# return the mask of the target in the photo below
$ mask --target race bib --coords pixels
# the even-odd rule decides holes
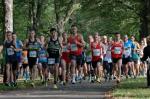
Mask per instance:
[[[33,58],[37,57],[37,52],[35,51],[30,51],[29,53],[29,57],[33,57]]]
[[[77,51],[77,45],[75,44],[71,44],[71,51]]]
[[[107,61],[108,63],[112,63],[112,59],[108,59]]]
[[[91,56],[87,56],[86,58],[86,62],[91,62],[92,61],[92,57]]]
[[[109,59],[111,59],[111,51],[107,51],[106,55],[104,59],[107,61]]]
[[[50,65],[54,65],[55,63],[55,58],[48,58],[48,64]]]
[[[39,62],[43,62],[41,63],[46,62],[47,62],[47,58],[45,57],[41,57],[40,59],[39,57]]]
[[[28,64],[28,59],[29,58],[25,57],[23,59],[23,64]]]
[[[68,52],[68,50],[67,46],[64,46],[62,50],[62,52]]]
[[[114,49],[114,53],[117,54],[121,54],[121,48],[119,47],[115,47]]]
[[[11,48],[7,48],[7,54],[10,55],[14,55],[14,50]]]
[[[131,53],[131,52],[130,48],[125,48],[124,53],[124,55],[128,57]]]
[[[101,52],[100,53],[100,49],[94,49],[93,52],[93,56],[100,56]]]

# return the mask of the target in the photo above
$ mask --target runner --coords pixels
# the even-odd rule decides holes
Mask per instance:
[[[17,85],[16,80],[17,80],[19,75],[21,71],[22,64],[21,60],[22,56],[22,50],[23,44],[21,40],[17,39],[17,36],[14,32],[12,36],[13,40],[13,44],[15,45],[15,49],[17,61],[16,66],[17,64],[16,70],[13,70],[14,77],[14,81],[15,87]]]
[[[48,54],[46,48],[46,44],[45,37],[41,35],[39,40],[40,44],[40,49],[38,53],[38,67],[40,74],[41,79],[44,85],[45,83],[45,86],[47,86],[48,76],[47,62]]]
[[[27,49],[23,49],[22,54],[22,62],[23,74],[24,82],[28,82],[26,81],[30,80],[30,75],[28,63],[28,53]]]
[[[104,55],[104,59],[103,63],[104,67],[106,70],[106,77],[105,75],[106,79],[105,77],[106,81],[109,79],[110,81],[112,78],[112,73],[113,67],[111,53],[112,42],[112,38],[111,36],[108,40],[108,46],[106,50],[106,53]],[[106,44],[106,43],[105,42],[105,44]]]
[[[62,48],[61,64],[62,71],[61,75],[62,73],[62,82],[61,82],[64,86],[65,84],[67,79],[67,82],[70,74],[70,64],[69,53],[70,53],[69,49],[68,40],[67,33],[64,32],[62,35],[62,40],[63,38],[62,43],[63,47]]]
[[[124,71],[126,78],[128,78],[128,74],[132,75],[131,74],[131,72],[134,76],[133,72],[134,74],[133,70],[134,72],[134,66],[132,66],[131,62],[132,64],[132,59],[131,61],[132,57],[132,53],[133,45],[132,41],[129,40],[127,35],[125,35],[124,38],[124,49],[123,56],[123,60],[122,64],[123,62]]]
[[[111,54],[113,62],[114,67],[112,67],[116,70],[112,70],[117,73],[115,74],[114,72],[115,75],[114,76],[116,75],[117,77],[117,83],[119,83],[121,78],[120,79],[121,75],[121,71],[122,61],[123,47],[123,43],[120,37],[120,33],[116,32],[118,33],[115,33],[115,39],[112,45],[111,50]]]
[[[103,62],[103,71],[105,78],[106,81],[108,77],[106,76],[108,76],[106,72],[107,71],[107,67],[106,64],[107,66],[107,61],[105,56],[106,56],[107,51],[108,47],[108,41],[107,36],[104,35],[102,38],[102,42],[103,52],[103,57],[104,55],[103,59],[104,57]]]
[[[71,27],[71,34],[68,40],[68,42],[70,46],[70,51],[71,49],[70,53],[71,65],[72,81],[72,84],[75,84],[76,82],[75,77],[76,79],[76,76],[81,79],[80,80],[82,79],[82,67],[81,69],[82,61],[82,56],[83,48],[85,45],[85,43],[82,35],[78,33],[78,31],[77,26],[73,25]],[[77,75],[76,70],[76,68],[79,72],[79,75]]]
[[[96,75],[96,81],[100,83],[101,82],[102,72],[102,56],[101,58],[102,51],[102,47],[99,41],[99,37],[98,33],[95,33],[94,38],[94,42],[91,43],[92,58],[92,64],[94,71],[94,75]]]
[[[150,63],[150,52],[149,54],[150,48],[150,36],[148,36],[147,39],[147,44],[146,45],[148,46],[144,47],[143,53],[143,57],[141,59],[142,61],[146,61],[148,58],[148,62],[149,64],[148,63],[147,74],[147,85],[149,89],[150,87],[150,65],[149,67]]]
[[[86,50],[85,48],[86,58],[87,70],[89,81],[90,83],[92,80],[92,74],[95,74],[92,72],[94,72],[92,66],[92,55],[91,48],[90,47],[92,42],[94,41],[92,35],[89,35],[88,38],[88,42],[86,44]],[[93,76],[94,76],[95,75],[93,75]]]
[[[33,30],[32,29],[29,33],[29,37],[25,42],[24,47],[25,45],[25,49],[28,49],[28,56],[27,54],[28,58],[28,62],[30,71],[30,76],[32,81],[31,84],[33,87],[35,86],[34,83],[35,80],[37,75],[36,76],[37,72],[37,67],[38,61],[38,57],[39,43],[35,35],[35,31]]]
[[[82,78],[81,81],[79,77],[80,83],[81,83],[83,78],[83,80],[86,80],[87,76],[87,68],[86,59],[85,46],[84,47],[82,53],[82,64],[81,65],[82,69],[81,67],[82,71]],[[85,44],[86,44],[86,43],[85,42]]]
[[[132,57],[134,68],[135,75],[134,78],[136,78],[139,74],[140,58],[140,55],[139,57],[140,51],[140,46],[138,42],[136,40],[135,42],[135,37],[133,36],[131,36],[131,39],[133,43],[134,48],[132,53]]]
[[[16,62],[17,64],[17,59],[15,50],[15,46],[13,42],[12,36],[12,32],[11,31],[7,31],[6,34],[7,37],[5,41],[4,42],[4,48],[6,52],[6,80],[5,85],[8,86],[14,86],[15,85],[15,81],[14,77],[16,76],[14,71],[17,69],[17,65]]]
[[[55,28],[51,28],[50,33],[51,33],[48,41],[47,49],[48,55],[49,53],[48,64],[49,66],[53,66],[54,70],[53,73],[54,71],[54,86],[53,86],[56,90],[57,88],[57,84],[56,86],[58,79],[58,74],[60,59],[61,54],[62,42],[61,40],[58,36],[58,34]]]
[[[146,75],[147,69],[147,65],[146,61],[141,61],[140,68],[140,74],[145,77]],[[140,46],[140,58],[144,57],[143,56],[143,51],[144,49],[147,45],[146,41],[145,43],[145,39],[144,37],[141,41]]]

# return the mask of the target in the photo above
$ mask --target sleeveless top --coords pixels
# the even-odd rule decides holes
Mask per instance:
[[[38,44],[37,40],[31,41],[29,38],[28,47],[28,57],[35,58],[37,58],[38,55],[37,54],[39,47],[39,42]]]
[[[16,60],[16,53],[14,49],[10,47],[13,46],[15,49],[15,44],[14,46],[13,41],[8,42],[7,40],[4,44],[4,45],[6,49],[5,52],[6,50],[6,59],[10,59],[13,60],[11,61]]]
[[[53,41],[51,37],[48,43],[48,49],[47,50],[49,54],[49,57],[59,57],[60,55],[60,50],[61,48],[60,43],[57,37],[57,40],[54,41],[54,39]]]

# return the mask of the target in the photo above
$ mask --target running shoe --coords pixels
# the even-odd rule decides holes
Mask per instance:
[[[71,83],[74,84],[77,82],[74,80],[72,80]]]
[[[35,87],[35,85],[32,81],[31,85],[34,89]]]
[[[99,77],[98,77],[96,81],[99,83],[101,83],[101,81]]]
[[[57,85],[55,83],[53,86],[54,89],[58,89]]]

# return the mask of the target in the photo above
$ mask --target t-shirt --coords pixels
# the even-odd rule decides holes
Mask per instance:
[[[22,41],[21,40],[17,40],[16,43],[16,48],[17,48],[21,49],[23,45]],[[16,51],[16,56],[21,56],[22,55],[22,51],[18,51],[17,53]]]
[[[124,43],[124,50],[123,57],[126,58],[130,56],[131,56],[132,52],[132,48],[133,50],[135,46],[133,46],[133,42],[129,40],[125,42]]]

